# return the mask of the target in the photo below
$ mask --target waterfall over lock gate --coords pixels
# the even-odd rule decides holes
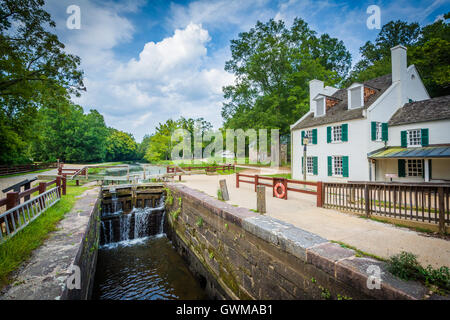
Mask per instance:
[[[149,206],[134,208],[128,213],[124,213],[114,193],[112,196],[111,212],[102,212],[101,229],[101,233],[100,240],[102,245],[126,241],[160,235],[164,233],[164,217],[165,213],[164,200],[164,195],[161,196],[156,203],[155,207]]]

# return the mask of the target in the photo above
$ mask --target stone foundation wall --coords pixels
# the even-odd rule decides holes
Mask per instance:
[[[166,214],[167,231],[179,253],[186,259],[194,273],[203,280],[207,290],[213,298],[251,299],[423,299],[429,291],[417,282],[407,282],[397,279],[388,272],[385,263],[366,257],[358,257],[356,252],[338,245],[311,233],[279,220],[250,211],[248,209],[235,207],[178,183],[167,183]],[[381,270],[381,284],[379,289],[369,289],[367,283],[374,283],[369,277],[375,275],[372,270]]]

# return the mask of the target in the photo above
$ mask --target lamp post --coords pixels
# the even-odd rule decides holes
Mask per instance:
[[[303,140],[304,149],[303,152],[303,180],[306,181],[306,177],[307,159],[307,145],[309,141],[310,140],[306,137],[304,137]]]

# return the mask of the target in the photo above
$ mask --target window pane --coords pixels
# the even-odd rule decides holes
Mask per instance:
[[[421,130],[419,129],[412,129],[414,130],[409,130],[407,131],[408,139],[408,146],[420,146],[421,144]]]
[[[421,159],[410,159],[412,160],[407,160],[407,175],[413,177],[418,177],[422,176],[423,172],[423,168],[422,163],[423,163]]]
[[[336,175],[340,176],[343,174],[342,157],[343,156],[334,156],[333,159],[333,174]]]

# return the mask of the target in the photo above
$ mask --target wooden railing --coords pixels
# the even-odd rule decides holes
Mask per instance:
[[[373,215],[372,214],[394,218],[438,224],[441,231],[445,229],[445,225],[450,225],[449,206],[450,184],[423,183],[419,184],[395,183],[378,183],[350,182],[348,183],[323,183],[323,198],[325,207],[340,209],[356,212],[363,213],[367,216]]]
[[[55,203],[61,198],[61,194],[66,195],[66,176],[58,176],[55,180],[47,182],[42,182],[36,186],[20,192],[9,192],[6,194],[6,198],[0,199],[0,207],[6,206],[6,211],[0,214],[0,241],[15,234],[16,232],[24,227],[49,207]],[[29,199],[31,195],[36,192],[40,194],[31,199]],[[26,200],[21,204],[20,202],[23,197]],[[49,190],[46,189],[53,185],[56,185]]]
[[[39,170],[50,168],[56,168],[58,164],[54,163],[34,163],[32,164],[19,165],[11,166],[4,165],[0,166],[0,176],[4,175],[29,172]]]
[[[10,209],[5,212],[0,214],[0,242],[4,241],[13,236],[20,230],[24,228],[46,210],[60,200],[61,196],[60,191],[60,187],[55,187],[40,194],[40,195]]]
[[[266,186],[272,188],[273,196],[275,196],[275,186],[280,183],[283,185],[286,191],[285,192],[283,199],[288,199],[288,193],[289,191],[309,194],[317,196],[317,206],[322,207],[322,193],[317,191],[322,189],[322,182],[311,182],[307,181],[295,180],[285,178],[275,177],[270,177],[257,175],[253,175],[241,174],[237,172],[236,175],[236,188],[240,188],[240,183],[246,183],[253,184],[256,193],[257,186]],[[300,186],[304,186],[303,189],[293,186]],[[305,186],[312,186],[313,188],[308,188]],[[250,180],[248,179],[243,180],[242,178],[250,178]],[[271,181],[268,183],[266,182]]]
[[[62,195],[66,195],[66,176],[58,176],[54,180],[47,182],[40,182],[37,186],[25,190],[20,192],[10,192],[6,193],[6,197],[1,199],[0,200],[0,207],[6,206],[6,211],[20,204],[22,197],[27,201],[33,193],[38,192],[41,194],[45,192],[49,187],[55,184],[60,190],[62,193]]]
[[[204,170],[207,172],[213,172],[222,171],[222,172],[234,170],[235,168],[234,164],[228,164],[226,165],[206,166],[191,166],[183,167],[167,166],[167,173],[176,173],[185,171],[200,170]]]

